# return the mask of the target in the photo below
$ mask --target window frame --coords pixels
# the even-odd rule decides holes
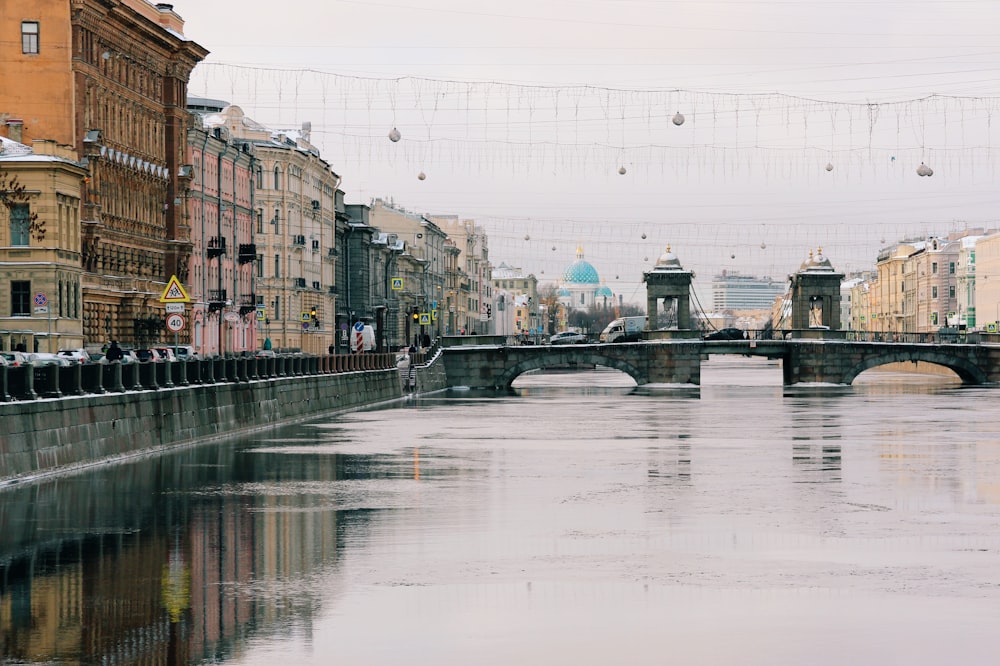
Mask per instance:
[[[40,22],[35,20],[25,20],[21,22],[21,42],[22,54],[27,55],[38,55],[40,52]],[[33,26],[34,30],[33,32],[28,29]]]
[[[26,203],[15,203],[10,206],[10,222],[9,226],[10,236],[10,245],[20,247],[30,246],[31,242],[30,229],[30,223],[31,215],[30,204]]]
[[[10,283],[10,294],[11,298],[10,313],[10,317],[28,317],[32,316],[31,280],[12,280]]]

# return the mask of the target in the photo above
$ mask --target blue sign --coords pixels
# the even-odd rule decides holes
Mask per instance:
[[[358,332],[363,332],[364,330],[364,324],[360,321],[359,321],[354,324],[354,330]]]
[[[34,299],[33,298],[35,306],[45,306],[47,303],[47,296],[43,293],[40,292],[35,294]]]

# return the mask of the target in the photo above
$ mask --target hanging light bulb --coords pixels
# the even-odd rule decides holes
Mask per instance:
[[[685,122],[685,118],[679,111],[675,113],[672,119],[673,124],[676,126],[681,126]]]
[[[619,275],[616,274],[615,277],[616,281],[617,280],[619,279]]]
[[[766,249],[767,246],[765,242],[763,242],[760,244],[760,248],[763,250]]]
[[[393,127],[388,134],[388,138],[393,142],[398,142],[401,138],[401,134],[397,128]]]
[[[557,247],[556,249],[556,246],[552,246],[552,251],[556,251]]]
[[[921,162],[920,166],[916,170],[917,175],[922,177],[927,176],[933,176],[933,171],[925,163]]]
[[[422,181],[426,179],[426,176],[424,172],[422,171],[418,173],[417,178]]]
[[[625,175],[627,172],[626,168],[623,166],[622,166],[618,169],[618,173],[621,175]]]
[[[529,241],[530,240],[530,236],[529,234],[525,234],[524,239],[525,241]]]
[[[733,259],[735,259],[736,254],[731,254],[730,258]]]
[[[641,235],[641,239],[646,239],[647,237],[645,233],[642,233]]]
[[[827,163],[826,167],[825,168],[828,172],[832,171],[834,167],[833,167],[832,163]]]

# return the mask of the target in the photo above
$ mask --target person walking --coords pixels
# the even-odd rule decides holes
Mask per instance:
[[[112,341],[110,346],[107,351],[106,358],[109,362],[118,361],[120,362],[124,356],[122,349],[118,345],[117,341]]]

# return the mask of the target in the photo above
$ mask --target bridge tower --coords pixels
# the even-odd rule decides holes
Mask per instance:
[[[658,259],[653,269],[643,274],[643,279],[647,286],[647,298],[648,330],[655,330],[668,327],[670,322],[666,321],[666,316],[673,309],[676,313],[676,329],[681,330],[691,330],[690,293],[692,273],[684,270],[676,256],[668,245],[664,253]],[[663,301],[663,317],[660,316],[659,304]]]
[[[836,272],[820,247],[815,254],[810,250],[809,257],[790,278],[791,285],[790,291],[792,306],[790,327],[794,330],[827,327],[831,330],[840,330],[841,282],[844,275]]]

